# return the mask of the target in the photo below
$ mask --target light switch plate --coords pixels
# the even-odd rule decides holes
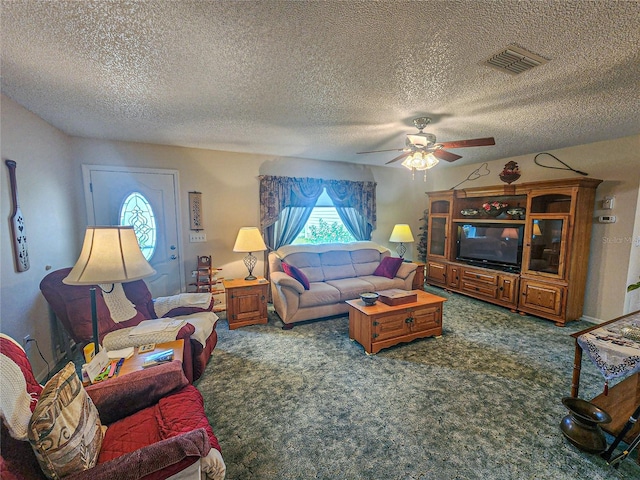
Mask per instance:
[[[193,232],[191,233],[190,234],[190,243],[197,243],[206,242],[206,233],[202,232]]]

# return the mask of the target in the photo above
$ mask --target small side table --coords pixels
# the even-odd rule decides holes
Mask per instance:
[[[226,279],[222,281],[225,288],[227,314],[227,318],[230,330],[245,326],[257,324],[267,324],[267,297],[269,284],[267,280],[260,276],[255,280],[233,279]]]
[[[425,277],[425,273],[426,263],[422,262],[415,261],[411,262],[418,265],[413,281],[412,285],[412,289],[415,290],[419,289],[420,290],[424,290]]]

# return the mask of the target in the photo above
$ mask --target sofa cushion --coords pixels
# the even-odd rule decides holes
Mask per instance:
[[[324,275],[319,254],[308,252],[301,252],[299,253],[293,253],[282,259],[282,261],[294,266],[295,266],[303,272],[310,282],[320,282],[324,281]]]
[[[360,278],[345,278],[341,279],[332,280],[325,282],[333,286],[340,291],[340,300],[344,301],[358,298],[361,293],[374,290],[374,286],[370,283]]]
[[[188,385],[177,392],[162,398],[158,403],[112,424],[107,429],[99,459],[100,464],[143,447],[180,434],[199,428],[205,428],[211,447],[221,450],[219,444],[205,415],[202,396],[194,386]]]
[[[374,249],[364,249],[350,252],[351,254],[351,259],[355,272],[357,276],[372,275],[373,273],[380,263],[382,256],[378,250]]]
[[[378,291],[392,289],[396,288],[401,289],[406,289],[405,282],[401,278],[395,277],[391,279],[382,276],[368,275],[359,278],[372,284],[374,291]]]
[[[29,424],[28,437],[43,472],[50,478],[59,478],[91,468],[96,465],[103,439],[102,427],[97,410],[81,383],[73,363],[69,362],[66,366],[49,380],[43,389]]]
[[[321,305],[326,305],[340,302],[341,296],[339,290],[330,284],[323,282],[310,282],[310,291],[306,291],[300,295],[300,307],[313,307]]]
[[[356,273],[351,262],[351,257],[350,252],[337,250],[326,252],[320,254],[320,259],[322,266],[325,281],[337,279],[356,277]]]
[[[398,270],[403,262],[403,258],[393,257],[386,257],[382,259],[379,265],[373,273],[373,275],[386,277],[390,279],[394,278]]]
[[[309,290],[310,286],[310,283],[307,277],[301,270],[296,267],[285,262],[281,262],[282,270],[288,275],[297,280],[304,286],[305,290]]]

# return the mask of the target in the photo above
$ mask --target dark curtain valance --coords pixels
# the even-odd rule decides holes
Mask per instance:
[[[325,188],[337,209],[343,209],[350,208],[356,210],[370,226],[373,230],[376,225],[376,182],[338,180],[330,180],[277,176],[260,176],[260,227],[263,232],[278,220],[281,213],[286,207],[313,207]]]

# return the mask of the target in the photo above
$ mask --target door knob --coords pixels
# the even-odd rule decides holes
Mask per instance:
[[[177,256],[176,255],[172,255],[171,254],[170,259],[173,260],[177,259]]]
[[[170,248],[170,250],[176,250],[176,246],[175,245],[171,245]]]

